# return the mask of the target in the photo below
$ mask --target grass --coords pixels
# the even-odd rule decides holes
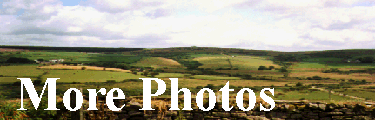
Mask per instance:
[[[155,76],[155,77],[160,78],[181,78],[185,76],[183,75],[191,75],[189,74],[174,73],[158,73],[160,74]]]
[[[257,70],[259,66],[273,66],[278,67],[278,65],[274,64],[271,60],[267,60],[267,59],[263,57],[249,56],[237,56],[233,57],[229,56],[217,56],[213,57],[203,57],[193,58],[204,65],[199,67],[202,68],[209,68],[213,69],[222,68],[230,68],[230,63],[229,65],[228,58],[234,68],[244,69],[251,70]]]
[[[159,68],[163,67],[174,68],[182,68],[183,66],[179,63],[178,62],[171,59],[169,59],[161,57],[146,57],[148,58],[144,58],[137,62],[130,65],[137,66],[150,67]]]
[[[1,66],[0,69],[0,75],[6,76],[10,76],[25,77],[37,77],[39,75],[43,74],[44,71],[42,70],[37,69],[36,70],[37,66]]]
[[[0,82],[14,82],[18,80],[13,78],[22,77],[28,77],[35,78],[40,75],[41,75],[45,72],[48,71],[48,74],[43,76],[43,79],[50,78],[59,78],[61,79],[57,81],[59,82],[106,82],[106,80],[112,80],[121,81],[125,79],[138,79],[143,76],[122,72],[102,71],[86,70],[49,70],[36,69],[37,66],[4,66],[0,67],[0,75],[7,76],[11,76],[9,77],[0,77]]]
[[[142,77],[142,76],[129,73],[119,72],[101,71],[81,70],[52,70],[51,69],[50,74],[45,75],[44,78],[59,78],[61,79],[57,81],[60,82],[106,82],[106,80],[114,80],[118,82],[119,82],[125,79],[138,79]]]
[[[195,75],[190,77],[193,77],[191,78],[197,79],[212,80],[238,80],[242,78],[237,77],[226,77],[220,76],[206,75]]]
[[[372,89],[366,89],[357,88],[353,89],[346,89],[348,90],[342,89],[337,89],[333,91],[339,91],[337,92],[352,96],[356,96],[362,98],[367,98],[373,100],[375,100],[375,96],[374,94],[375,90],[374,89],[370,90]]]
[[[325,63],[311,62],[301,62],[299,63],[298,64],[293,66],[293,68],[354,68],[352,67],[359,68],[373,68],[375,65],[374,63],[331,63],[327,64],[327,67]]]
[[[19,54],[14,54],[11,56],[18,57],[22,57],[27,58],[31,60],[40,59],[48,60],[55,59],[65,59],[65,61],[70,62],[84,62],[82,63],[89,62],[111,62],[126,63],[128,64],[133,63],[138,61],[143,58],[140,56],[129,55],[119,54],[89,54],[78,52],[22,52]]]
[[[284,93],[286,95],[274,95],[278,97],[273,97],[277,100],[300,100],[301,98],[305,98],[306,100],[315,101],[335,100],[336,101],[345,101],[354,100],[346,97],[335,95],[332,94],[331,96],[331,100],[329,97],[329,93],[328,92],[316,91],[308,91],[306,90],[302,92],[300,91],[292,91]]]

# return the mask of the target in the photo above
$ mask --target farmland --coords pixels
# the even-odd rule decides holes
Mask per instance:
[[[174,48],[148,49],[132,51],[110,52],[89,52],[67,51],[18,50],[11,52],[6,51],[1,53],[0,80],[0,99],[4,99],[7,101],[19,101],[20,97],[20,84],[18,78],[31,78],[35,84],[35,87],[38,93],[42,90],[44,82],[47,78],[60,78],[57,82],[57,92],[58,98],[61,98],[65,91],[70,88],[94,89],[103,88],[109,89],[116,88],[123,90],[126,96],[138,97],[142,97],[143,91],[143,81],[138,78],[158,78],[163,80],[166,84],[166,91],[157,98],[170,98],[171,90],[171,84],[169,78],[178,78],[178,88],[187,88],[191,91],[193,98],[201,88],[211,88],[216,94],[229,81],[230,88],[236,90],[230,93],[232,101],[240,89],[244,88],[249,88],[254,90],[258,100],[260,90],[264,88],[274,88],[276,93],[272,96],[268,91],[267,95],[271,96],[274,100],[313,101],[332,103],[358,103],[375,101],[374,92],[374,87],[375,77],[373,74],[374,63],[352,63],[342,62],[353,52],[357,53],[359,51],[348,50],[347,52],[343,51],[308,52],[288,53],[283,52],[214,48],[195,48]],[[26,63],[15,63],[9,60],[10,58],[26,60],[24,58],[31,60]],[[154,94],[158,87],[157,83],[153,81],[151,89]],[[66,61],[59,63],[53,63],[48,61],[53,59],[63,59]],[[347,55],[343,58],[337,56],[323,57],[327,54],[334,54]],[[326,91],[319,90],[321,89],[331,90],[338,94],[331,94]],[[359,58],[367,54],[354,56],[350,58]],[[83,94],[88,97],[88,91],[84,89]],[[28,94],[24,90],[24,97],[29,98]],[[38,64],[33,60],[44,60]],[[285,58],[291,58],[292,60],[285,60]],[[347,97],[349,96],[356,96],[357,98]],[[283,59],[280,55],[285,55]]]

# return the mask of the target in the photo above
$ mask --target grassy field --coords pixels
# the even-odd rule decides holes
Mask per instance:
[[[137,62],[130,65],[137,66],[149,67],[160,68],[166,67],[171,68],[182,68],[183,66],[179,63],[178,62],[171,59],[169,59],[161,57],[146,57],[148,58],[144,58]]]
[[[13,78],[22,77],[28,77],[35,78],[41,75],[45,72],[49,72],[47,73],[49,74],[43,75],[43,79],[48,78],[59,78],[61,79],[57,81],[59,82],[69,82],[67,83],[74,82],[106,82],[106,80],[115,80],[119,82],[120,81],[127,79],[138,79],[142,76],[123,72],[102,71],[92,70],[49,70],[37,69],[36,70],[37,66],[4,66],[0,67],[0,75],[6,76],[4,77],[0,77],[0,83],[3,82],[14,82],[19,80]],[[10,77],[5,77],[7,76],[12,76]]]
[[[84,62],[82,63],[91,62],[110,62],[129,63],[127,64],[133,63],[138,61],[143,58],[140,56],[129,55],[119,54],[121,53],[113,54],[103,54],[95,53],[75,52],[22,52],[18,54],[14,53],[13,54],[12,56],[16,57],[20,57],[27,58],[31,60],[41,59],[45,60],[58,59],[65,59],[66,62]]]
[[[138,56],[122,53],[105,54],[99,53],[71,52],[44,52],[8,52],[1,55],[7,57],[13,56],[18,57],[24,57],[32,60],[37,59],[42,59],[46,60],[53,59],[66,59],[66,61],[79,62],[108,62],[125,63],[131,66],[138,66],[159,68],[163,68],[170,73],[161,73],[155,77],[163,79],[167,85],[167,89],[166,93],[170,93],[170,80],[167,78],[179,78],[179,88],[185,87],[191,89],[196,93],[198,88],[209,86],[215,86],[215,92],[218,86],[223,86],[229,81],[231,86],[236,88],[251,87],[268,87],[273,86],[277,89],[286,85],[290,86],[294,86],[297,82],[301,82],[305,85],[320,83],[321,84],[338,84],[338,80],[343,79],[366,80],[370,82],[375,82],[375,76],[365,73],[354,73],[347,75],[340,75],[336,73],[322,73],[321,70],[331,68],[340,68],[340,70],[355,70],[374,67],[374,64],[356,63],[342,63],[342,58],[323,57],[309,58],[297,63],[290,68],[291,72],[289,76],[294,79],[288,79],[282,78],[284,74],[276,70],[257,70],[259,66],[273,66],[281,68],[271,60],[272,56],[252,56],[240,55],[233,53],[234,58],[230,55],[220,54],[220,52],[214,54],[204,53],[183,53],[189,56],[180,59],[195,60],[203,64],[200,68],[208,68],[212,69],[225,68],[240,68],[237,70],[215,70],[216,72],[230,74],[251,74],[255,78],[266,76],[273,80],[245,80],[238,77],[233,77],[209,75],[196,75],[184,74],[190,72],[185,67],[176,61],[165,57]],[[35,81],[39,75],[44,80],[47,78],[61,78],[57,81],[65,84],[59,84],[58,90],[62,92],[72,87],[87,89],[90,88],[102,87],[110,89],[115,88],[122,88],[127,95],[142,95],[143,81],[138,79],[146,77],[141,75],[141,71],[136,75],[124,72],[109,71],[110,67],[105,70],[79,70],[63,70],[37,69],[37,63],[30,65],[0,66],[0,81],[1,85],[0,90],[2,95],[16,95],[19,90],[19,86],[10,86],[5,84],[16,82],[18,77],[29,77]],[[317,91],[305,91],[290,91],[289,92],[279,91],[280,95],[274,98],[282,100],[299,100],[303,98],[309,100],[328,100],[328,93]],[[355,95],[366,98],[375,99],[372,95],[374,91],[357,88],[341,91],[349,95]],[[307,80],[304,78],[316,75],[325,78],[331,78],[326,80]],[[339,96],[332,96],[332,100],[345,101],[350,99]],[[152,86],[153,91],[157,89],[157,84],[153,81]],[[109,83],[108,80],[113,80],[117,83]],[[173,72],[182,72],[180,73],[171,73]],[[168,94],[163,95],[168,97]]]
[[[160,73],[160,74],[155,76],[155,77],[160,78],[183,78],[185,74],[186,75],[191,75],[189,74],[174,73]]]
[[[229,56],[216,56],[212,57],[208,56],[210,57],[201,57],[193,58],[204,65],[199,67],[202,68],[209,68],[213,69],[222,68],[230,68],[230,64],[231,63],[234,68],[244,69],[253,70],[257,70],[259,66],[272,66],[279,67],[278,65],[274,64],[271,60],[267,60],[267,59],[263,57],[249,56],[237,56],[233,57]],[[228,62],[228,58],[230,61],[230,63]]]
[[[42,77],[49,78],[55,78],[59,77],[60,78],[59,82],[106,82],[106,80],[115,80],[119,82],[126,79],[138,79],[143,76],[128,73],[120,72],[100,71],[80,70],[51,70],[50,73]]]
[[[196,79],[211,80],[238,80],[242,78],[237,77],[226,77],[220,76],[206,75],[195,75],[190,77]]]
[[[1,66],[0,69],[0,75],[7,76],[25,77],[37,77],[37,76],[42,74],[45,72],[42,70],[37,69],[36,70],[37,66]]]
[[[281,95],[277,95],[277,97],[273,97],[277,100],[297,100],[304,99],[312,101],[328,101],[330,100],[329,95],[327,92],[317,91],[289,91],[291,92],[286,92]],[[337,101],[344,101],[355,100],[346,97],[335,95],[331,95],[331,99]]]

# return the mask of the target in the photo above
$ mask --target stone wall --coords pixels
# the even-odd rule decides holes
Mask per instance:
[[[244,112],[246,111],[239,110],[235,105],[231,111],[224,111],[221,107],[221,103],[217,103],[214,109],[210,111],[206,112],[199,109],[195,106],[191,107],[195,110],[187,111],[169,111],[170,105],[166,104],[164,105],[166,106],[152,107],[157,110],[149,111],[141,111],[142,104],[137,102],[131,101],[123,101],[116,106],[119,106],[125,103],[126,105],[122,110],[117,112],[114,111],[110,113],[116,119],[136,120],[145,119],[155,119],[174,120],[178,119],[197,120],[220,120],[218,119],[227,120],[249,120],[280,119],[324,119],[328,120],[333,119],[361,119],[370,120],[375,118],[375,105],[365,105],[337,104],[330,104],[315,102],[316,103],[310,102],[276,102],[276,106],[273,110],[265,112],[259,110],[259,106],[258,102],[253,110]],[[91,115],[88,113],[86,118]]]

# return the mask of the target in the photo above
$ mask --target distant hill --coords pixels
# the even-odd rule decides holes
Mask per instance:
[[[174,56],[185,56],[188,54],[209,54],[213,55],[215,54],[234,55],[238,55],[261,56],[276,56],[280,54],[305,55],[312,57],[324,57],[345,58],[351,58],[361,56],[375,56],[375,49],[352,49],[336,50],[314,51],[290,52],[286,52],[266,50],[253,50],[249,49],[229,48],[207,47],[183,47],[161,48],[152,49],[138,48],[114,48],[92,47],[57,47],[35,46],[14,46],[0,45],[0,49],[4,50],[21,51],[29,50],[52,51],[77,52],[121,52],[129,54],[146,56],[170,58]]]
[[[168,48],[150,49],[146,49],[142,50],[132,51],[133,54],[150,55],[168,54],[179,53],[184,53],[203,54],[239,54],[243,55],[262,56],[274,56],[279,54],[283,52],[274,51],[258,50],[252,50],[233,48],[225,48],[205,47],[176,47],[174,48]]]
[[[3,48],[17,50],[34,50],[47,51],[51,51],[76,52],[124,52],[131,51],[142,50],[145,48],[113,48],[95,47],[56,47],[38,46],[12,46],[0,45],[0,48]]]

